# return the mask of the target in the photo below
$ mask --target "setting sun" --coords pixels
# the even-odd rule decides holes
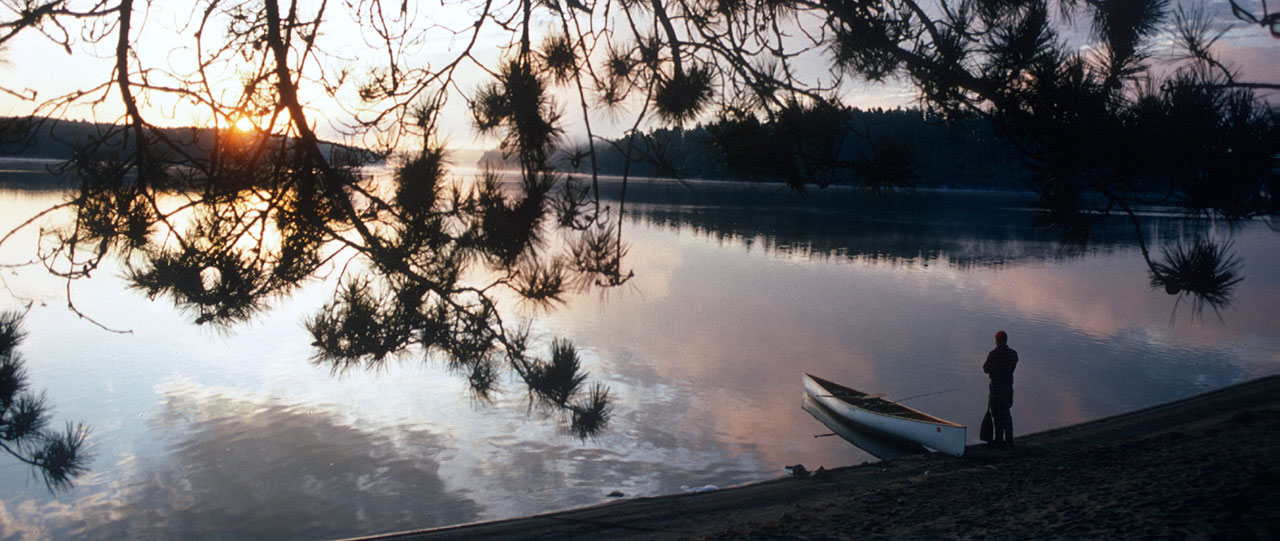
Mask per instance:
[[[232,124],[232,127],[235,131],[243,133],[248,133],[256,130],[256,128],[253,122],[249,117],[241,116]]]

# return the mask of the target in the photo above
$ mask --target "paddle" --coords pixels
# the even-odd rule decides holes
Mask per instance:
[[[824,398],[838,398],[848,400],[854,400],[867,401],[881,398],[885,395],[881,394],[860,395],[856,396],[842,393],[843,394],[837,394],[817,395],[817,397]]]
[[[862,395],[858,396],[842,393],[838,394],[817,395],[819,397],[826,397],[866,401],[883,398],[885,394],[881,393]],[[958,389],[949,389],[947,390],[937,391],[915,395],[900,399],[889,400],[889,401],[899,403],[918,398],[957,391]]]
[[[956,388],[955,389],[951,389],[920,394],[900,399],[892,400],[899,403],[918,398],[957,391],[960,389]]]

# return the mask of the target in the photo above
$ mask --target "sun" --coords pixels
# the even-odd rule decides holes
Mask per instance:
[[[249,133],[254,131],[256,127],[251,119],[246,116],[241,116],[234,122],[232,126],[235,131],[242,133]]]

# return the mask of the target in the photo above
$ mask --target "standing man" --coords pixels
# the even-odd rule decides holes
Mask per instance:
[[[983,367],[984,372],[990,375],[989,396],[989,408],[993,417],[994,431],[992,445],[1012,446],[1013,425],[1010,410],[1013,404],[1013,374],[1018,362],[1017,352],[1007,346],[1008,337],[1006,331],[1000,330],[995,335],[996,348],[989,353]]]

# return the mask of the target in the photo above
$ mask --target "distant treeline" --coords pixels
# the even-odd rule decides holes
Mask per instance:
[[[19,156],[29,158],[70,159],[78,152],[90,152],[103,155],[109,154],[126,155],[133,151],[132,139],[126,137],[126,128],[109,124],[74,120],[42,119],[23,117],[0,117],[0,156]],[[158,136],[180,154],[197,159],[207,158],[216,143],[219,132],[213,128],[180,127],[158,129]],[[331,143],[323,143],[322,148],[331,153],[347,153],[348,159],[354,155],[373,162],[377,157],[373,153],[352,147]],[[222,133],[230,133],[224,129]]]
[[[915,109],[843,109],[845,131],[836,137],[831,156],[854,169],[888,145],[904,152],[910,163],[910,185],[1001,188],[1021,188],[1028,173],[1022,155],[986,121],[978,118],[944,121]],[[721,120],[689,129],[660,129],[596,146],[596,158],[600,174],[619,176],[729,180],[786,181],[778,167],[795,158],[767,137],[778,135],[767,123],[745,132],[752,147],[730,158],[724,149],[743,144],[741,123]],[[53,119],[34,120],[21,117],[0,117],[0,155],[71,160],[78,149],[125,155],[133,151],[121,128],[101,123]],[[160,135],[187,155],[203,159],[215,145],[218,132],[208,127],[159,128]],[[589,173],[592,161],[583,148],[563,149],[553,157],[556,167]],[[499,148],[485,152],[479,164],[503,168],[516,166]],[[372,153],[336,144],[325,144],[330,153],[361,154],[367,162],[377,158]],[[628,167],[626,156],[629,142],[632,159]],[[754,139],[756,133],[768,134]]]
[[[1021,188],[1028,173],[1020,152],[997,132],[988,121],[978,118],[944,121],[915,109],[866,109],[850,108],[842,111],[846,116],[845,131],[838,136],[831,154],[854,170],[887,144],[901,150],[909,159],[912,178],[906,181],[911,185],[1004,188]],[[723,120],[689,129],[660,129],[631,137],[632,160],[628,171],[626,156],[628,140],[624,137],[596,147],[600,174],[666,178],[771,181],[781,181],[785,178],[770,178],[779,163],[791,159],[792,155],[760,145],[728,160],[724,149],[735,142],[728,139],[741,132],[736,125]],[[582,172],[590,172],[590,158],[582,148],[559,152],[555,159],[557,167]],[[479,164],[499,167],[516,165],[499,148],[486,153]],[[759,132],[769,132],[770,125],[754,127]]]

